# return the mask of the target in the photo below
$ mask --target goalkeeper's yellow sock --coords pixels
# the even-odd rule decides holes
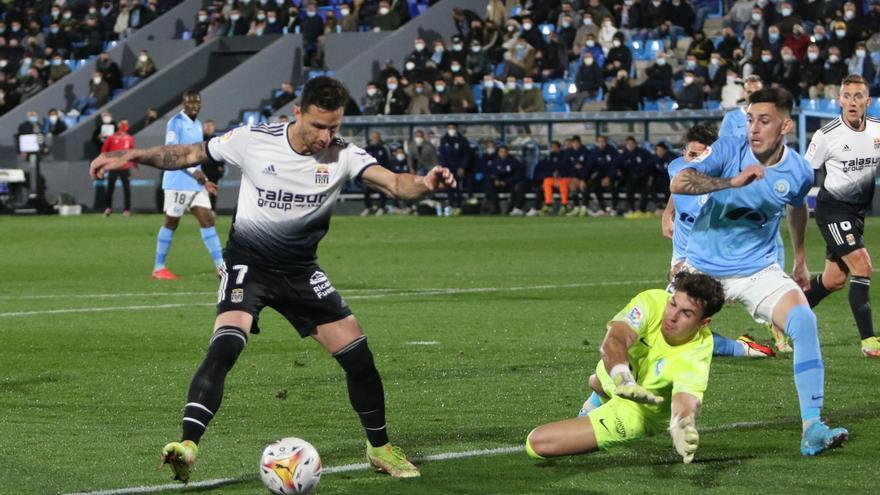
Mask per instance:
[[[527,454],[531,457],[535,459],[544,460],[545,458],[535,452],[531,445],[530,440],[531,435],[534,430],[531,431],[527,437],[525,444],[525,449]]]

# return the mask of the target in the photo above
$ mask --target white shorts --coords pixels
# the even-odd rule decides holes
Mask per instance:
[[[205,191],[188,191],[164,190],[164,211],[167,216],[179,218],[183,216],[187,211],[193,207],[201,207],[210,210],[211,208],[209,194]]]
[[[789,277],[777,263],[773,264],[760,271],[748,276],[715,277],[722,283],[725,294],[726,300],[740,303],[755,320],[761,322],[772,322],[773,309],[782,297],[791,290],[800,290],[799,286]],[[695,273],[700,271],[687,263],[684,269]]]

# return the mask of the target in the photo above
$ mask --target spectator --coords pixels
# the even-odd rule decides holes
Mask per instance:
[[[415,39],[414,45],[414,49],[408,56],[406,60],[414,62],[414,67],[418,69],[423,69],[431,56],[431,52],[427,48],[425,39],[420,36]]]
[[[782,36],[787,38],[793,34],[793,27],[796,25],[802,24],[803,20],[795,11],[793,4],[791,1],[780,2],[779,16],[775,22],[779,29]]]
[[[634,136],[627,136],[624,147],[620,155],[621,167],[624,172],[624,177],[626,185],[626,193],[629,210],[624,218],[644,218],[647,214],[647,203],[651,188],[651,182],[655,171],[654,158],[648,150],[638,144]],[[637,203],[635,197],[637,193],[640,196]]]
[[[675,73],[674,78],[677,81],[683,79],[686,71],[689,71],[693,73],[698,80],[703,81],[708,77],[708,71],[699,65],[695,56],[692,54],[686,57],[684,66],[680,70]],[[710,59],[710,66],[711,64],[711,57]]]
[[[786,46],[782,48],[781,57],[781,61],[778,66],[778,79],[774,81],[774,85],[779,85],[789,90],[795,98],[801,97],[799,84],[800,80],[800,75],[799,64],[793,51],[790,47]]]
[[[429,60],[434,63],[435,67],[440,71],[445,71],[449,70],[450,61],[450,57],[445,48],[443,40],[438,38],[438,39],[434,41],[433,47],[433,52]]]
[[[615,77],[621,69],[629,74],[632,63],[632,51],[623,43],[624,38],[622,33],[616,33],[612,42],[612,47],[605,56],[604,74],[604,78]]]
[[[378,79],[380,83],[380,88],[387,93],[387,80],[391,77],[395,77],[399,82],[402,77],[400,73],[396,68],[392,60],[388,59],[379,74]]]
[[[862,76],[866,81],[873,82],[876,74],[874,65],[870,56],[868,55],[865,41],[860,41],[855,44],[855,49],[848,63],[848,74],[857,74]]]
[[[703,90],[697,82],[695,74],[691,71],[686,71],[683,80],[683,85],[676,97],[676,101],[679,109],[701,109],[704,107],[703,102]]]
[[[43,126],[43,133],[49,136],[56,136],[66,131],[68,127],[65,122],[60,116],[58,110],[53,108],[49,110],[48,114]]]
[[[743,33],[743,39],[740,46],[743,52],[743,60],[749,63],[753,63],[760,59],[760,56],[763,45],[760,39],[756,35],[756,31],[748,26]]]
[[[704,86],[704,90],[710,99],[719,100],[721,96],[721,92],[726,80],[728,72],[726,63],[718,53],[714,53],[710,59],[709,67],[704,76],[702,81],[696,81]]]
[[[769,48],[764,48],[761,53],[761,57],[759,61],[754,63],[752,74],[756,75],[760,77],[765,86],[769,86],[772,82],[776,81],[780,73],[780,67],[778,62],[773,55]]]
[[[614,39],[623,39],[622,34],[619,38],[617,37],[618,31],[614,25],[611,16],[602,17],[602,25],[596,37],[598,42],[604,50],[609,51],[616,46],[614,44]]]
[[[343,32],[356,32],[358,29],[358,22],[359,12],[362,2],[356,0],[353,5],[355,10],[353,12],[348,4],[342,4],[340,7],[340,14],[341,16],[340,23]]]
[[[391,154],[389,161],[389,168],[392,172],[399,173],[414,173],[409,164],[408,158],[405,150],[399,143],[395,143],[390,146]],[[407,202],[403,202],[397,199],[392,199],[389,209],[389,213],[408,215],[413,211],[412,204]]]
[[[742,92],[742,85],[739,84],[736,74],[732,71],[728,71],[726,77],[726,82],[721,91],[721,107],[724,109],[732,109],[737,106]]]
[[[462,65],[462,63],[457,60],[453,59],[450,63],[450,70],[452,77],[459,76],[459,75],[463,76],[466,83],[470,79],[469,75]]]
[[[595,64],[600,70],[603,70],[605,66],[605,52],[592,35],[588,35],[584,49],[581,52],[583,57],[589,52],[592,56]]]
[[[45,47],[50,48],[56,53],[62,56],[66,56],[70,55],[72,46],[71,41],[67,33],[61,30],[60,25],[56,20],[49,24],[49,33],[46,37],[45,42]]]
[[[570,15],[562,15],[557,31],[560,44],[564,47],[566,60],[570,60],[577,57],[577,53],[573,51],[575,40],[577,36],[578,24],[574,21]]]
[[[407,144],[408,152],[407,156],[409,167],[420,175],[424,175],[432,168],[438,164],[437,155],[437,149],[425,137],[424,131],[420,129],[416,129],[412,140]]]
[[[107,52],[102,52],[98,57],[95,64],[96,70],[100,71],[104,79],[109,85],[111,92],[118,89],[122,89],[122,73],[118,65],[112,60]]]
[[[600,0],[589,0],[588,5],[583,8],[584,15],[588,14],[595,20],[604,19],[606,18],[611,19],[613,18],[612,13]]]
[[[825,60],[821,55],[820,49],[817,44],[813,43],[808,47],[806,59],[801,67],[800,76],[799,89],[801,94],[805,94],[812,98],[817,98],[825,90],[822,86],[822,75],[824,71]]]
[[[453,77],[453,86],[450,90],[448,95],[451,113],[475,113],[477,109],[475,98],[472,89],[468,86],[464,75],[458,74]]]
[[[137,62],[134,71],[134,75],[140,79],[144,79],[150,76],[156,72],[156,67],[155,62],[147,50],[145,49],[139,53]]]
[[[502,111],[503,93],[503,89],[498,81],[495,80],[493,74],[484,74],[481,86],[481,98],[480,109],[482,113],[497,113]]]
[[[536,69],[536,51],[524,38],[519,38],[516,42],[505,55],[506,60],[515,68],[517,74],[522,74],[523,77],[534,74]]]
[[[11,94],[7,94],[5,89],[0,86],[0,116],[6,113],[17,105],[19,100],[18,99],[17,94],[13,93]]]
[[[479,41],[475,39],[471,41],[470,49],[466,59],[466,68],[467,72],[470,76],[470,84],[476,84],[483,80],[484,76],[491,75],[493,70],[491,61],[487,52],[482,47]]]
[[[250,23],[246,18],[242,17],[240,10],[237,8],[233,8],[230,12],[229,18],[230,22],[227,25],[226,36],[243,36],[247,35],[250,29]]]
[[[435,82],[434,88],[435,92],[431,97],[429,108],[431,114],[446,114],[450,113],[450,103],[446,83],[442,78],[438,78]]]
[[[378,10],[371,20],[374,31],[394,31],[402,24],[402,20],[397,12],[391,10],[388,0],[380,0]]]
[[[781,55],[781,49],[783,45],[783,41],[780,29],[775,25],[771,25],[768,30],[766,42],[763,48],[771,51],[774,59],[779,59]]]
[[[271,35],[283,33],[284,25],[278,16],[278,13],[274,10],[268,10],[266,13],[266,17],[265,26],[263,34]],[[332,20],[329,12],[328,13],[327,24],[335,23],[335,16]],[[325,26],[325,32],[329,31]]]
[[[811,42],[810,38],[806,33],[802,25],[796,23],[793,27],[792,34],[784,39],[783,45],[791,48],[796,59],[800,62],[805,58],[807,48]]]
[[[503,0],[489,0],[486,9],[485,19],[492,22],[497,26],[504,25],[506,21],[506,8]]]
[[[386,115],[401,115],[405,113],[409,105],[409,98],[401,87],[399,87],[398,78],[394,76],[387,78],[386,86],[388,91],[385,97],[385,99],[381,114]]]
[[[711,54],[715,51],[714,43],[706,37],[704,31],[696,31],[693,35],[693,39],[690,46],[687,51],[687,55],[695,55],[698,62],[701,66],[705,67],[708,65]]]
[[[828,58],[823,69],[822,78],[824,97],[831,100],[837,100],[839,93],[840,83],[847,74],[848,68],[841,55],[841,51],[838,46],[832,45],[829,48]]]
[[[195,25],[192,32],[192,37],[196,42],[197,46],[203,43],[207,35],[210,28],[211,22],[206,9],[200,9],[197,14]]]
[[[551,32],[548,36],[548,40],[543,49],[536,52],[536,62],[540,80],[545,81],[562,78],[567,70],[568,60],[567,51],[565,47],[559,42],[559,38],[556,33]]]
[[[439,161],[453,173],[454,173],[458,182],[455,188],[448,190],[449,204],[454,210],[460,209],[462,188],[472,163],[472,158],[470,145],[468,141],[458,130],[458,125],[455,123],[447,123],[447,133],[440,138],[439,149]]]
[[[457,61],[462,68],[466,65],[467,53],[464,48],[464,42],[462,36],[458,35],[453,35],[451,39],[451,50],[449,54],[451,67]]]
[[[604,84],[600,68],[595,64],[593,55],[588,51],[583,58],[583,62],[578,70],[575,82],[577,88],[577,92],[566,97],[572,111],[580,111],[584,102],[596,98],[600,89],[602,88]]]
[[[647,78],[639,87],[639,95],[643,98],[654,101],[664,97],[672,97],[673,75],[672,69],[667,62],[665,53],[658,53],[655,63],[649,66],[645,71]]]
[[[679,28],[681,34],[686,34],[689,36],[694,33],[694,25],[696,17],[693,7],[689,2],[681,0],[672,0],[668,8],[669,18],[669,22],[671,25]]]
[[[52,83],[59,80],[71,72],[69,65],[65,64],[60,53],[54,53],[51,62],[51,66],[49,70],[49,82]]]
[[[136,0],[129,1],[121,0],[119,3],[119,10],[113,26],[113,32],[116,38],[121,40],[126,38],[131,33],[130,22],[131,13],[137,2]],[[65,29],[63,23],[61,26],[63,32]],[[68,14],[66,10],[65,15]]]
[[[541,211],[542,214],[549,214],[552,210],[554,199],[553,195],[555,190],[559,191],[561,198],[561,202],[560,211],[566,211],[570,209],[569,200],[569,189],[571,185],[571,178],[566,171],[564,160],[565,156],[561,150],[561,143],[555,140],[550,143],[550,150],[547,156],[540,161],[535,173],[535,180],[539,181],[543,195],[543,207]]]
[[[763,38],[767,30],[768,21],[765,17],[761,6],[755,4],[752,8],[750,17],[743,30],[751,28],[757,36]]]
[[[528,15],[523,15],[521,24],[522,30],[519,38],[523,40],[531,47],[539,51],[543,49],[545,44],[542,33],[535,26],[534,20]]]
[[[830,59],[830,51],[831,47],[838,47],[838,54],[841,59],[846,59],[850,57],[854,41],[853,36],[846,22],[842,21],[836,21],[833,26],[833,35],[829,41],[828,45],[829,57]]]
[[[559,10],[555,18],[548,18],[547,21],[556,24],[556,32],[558,33],[563,27],[563,21],[567,18],[572,21],[573,26],[581,23],[581,16],[573,7],[571,0],[561,0]],[[570,24],[568,27],[572,27]]]
[[[827,53],[827,49],[830,41],[830,39],[824,26],[820,24],[816,24],[813,28],[813,34],[812,38],[814,43],[820,48],[820,51],[823,55]]]
[[[26,115],[26,120],[18,126],[17,135],[37,134],[42,135],[43,133],[39,120],[39,114],[35,111],[28,111]]]
[[[290,81],[287,81],[282,84],[280,89],[273,97],[271,105],[273,109],[277,110],[292,102],[296,96],[294,88]],[[375,90],[375,85],[369,83],[367,86],[367,92],[369,96],[369,87],[372,85]],[[377,113],[372,113],[369,115],[374,115]]]
[[[36,67],[30,67],[25,77],[20,80],[17,90],[22,102],[32,97],[45,88],[45,84],[40,77]]]
[[[251,21],[247,35],[250,36],[262,36],[266,29],[266,15],[264,10],[258,10],[255,15],[254,19]],[[315,43],[311,45],[313,48],[311,52],[307,50],[306,54],[317,52],[317,45]],[[323,23],[321,28],[323,30]],[[306,64],[307,66],[312,64]]]
[[[632,110],[637,111],[639,108],[639,89],[630,85],[628,72],[623,70],[618,70],[616,79],[612,82],[612,86],[609,91],[606,102],[606,109],[610,111],[627,111]]]
[[[526,168],[518,159],[510,155],[507,144],[501,144],[497,150],[497,159],[493,161],[493,168],[490,172],[491,176],[486,193],[489,201],[489,214],[500,214],[499,193],[508,193],[510,197],[510,204],[508,214],[512,216],[524,216],[525,189],[526,185]]]
[[[726,26],[722,30],[722,39],[717,48],[717,53],[726,61],[730,62],[733,58],[733,51],[741,45],[732,27]]]
[[[95,120],[95,128],[92,137],[92,143],[96,146],[96,150],[100,150],[107,138],[116,132],[117,127],[112,114],[108,110],[101,113],[100,118]]]
[[[535,113],[544,111],[545,107],[542,90],[535,85],[532,77],[526,76],[523,80],[523,88],[519,106],[519,113]]]
[[[406,114],[411,115],[421,115],[430,114],[430,98],[431,94],[430,87],[427,87],[423,81],[415,81],[411,86],[407,88],[407,93],[410,99],[409,105],[406,110]]]
[[[79,38],[83,46],[74,52],[77,58],[88,58],[94,55],[98,55],[101,51],[103,44],[103,36],[97,23],[97,18],[93,16],[87,16],[85,21],[79,30]]]
[[[654,146],[655,156],[653,160],[654,166],[654,173],[651,179],[652,185],[652,194],[654,197],[655,213],[661,205],[667,205],[669,194],[669,186],[670,182],[668,172],[668,165],[680,155],[670,151],[667,144],[661,141]]]
[[[571,51],[569,55],[573,58],[579,57],[586,43],[588,36],[592,35],[594,40],[599,36],[599,24],[592,16],[589,12],[584,11],[582,16],[581,23],[576,28],[575,35],[569,46]],[[610,36],[607,43],[610,45]],[[611,27],[616,33],[616,28]]]
[[[566,211],[566,216],[584,216],[588,215],[587,203],[589,198],[587,186],[590,173],[591,151],[582,146],[580,137],[576,135],[566,141],[566,148],[562,153],[562,163],[560,173],[561,177],[571,177],[569,188],[575,193],[574,205]]]
[[[102,107],[109,101],[110,91],[110,85],[105,81],[101,72],[96,71],[93,76],[89,84],[89,93],[86,97],[78,99],[73,106],[81,113],[86,113],[86,109],[96,109]]]
[[[109,216],[112,212],[112,203],[115,186],[118,178],[122,183],[124,199],[123,216],[127,218],[130,214],[131,204],[130,177],[130,167],[138,168],[136,162],[128,162],[122,168],[110,171],[107,180],[107,187],[105,195],[105,204],[104,215]],[[119,122],[118,131],[107,137],[104,142],[101,148],[102,153],[107,152],[133,149],[135,145],[133,136],[128,133],[129,127],[128,121],[123,119]]]
[[[522,90],[518,87],[516,78],[513,76],[508,76],[503,90],[502,101],[502,112],[507,113],[514,113],[519,111],[522,95]]]
[[[372,156],[378,164],[390,170],[391,164],[390,162],[391,156],[390,150],[383,141],[381,134],[377,131],[371,132],[369,141],[363,149]],[[364,188],[364,201],[365,207],[360,216],[368,216],[372,214],[379,216],[386,214],[386,208],[387,196],[380,191],[377,191],[379,202],[378,208],[374,207],[372,200],[372,190],[368,188]]]
[[[148,108],[145,115],[145,127],[148,126],[158,120],[159,117],[158,110],[154,108]]]

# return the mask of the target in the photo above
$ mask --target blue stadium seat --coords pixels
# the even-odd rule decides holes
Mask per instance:
[[[326,17],[328,12],[334,12],[335,15],[335,11],[337,9],[333,6],[322,6],[317,8],[318,15],[319,14],[322,18],[322,19],[326,21]]]
[[[115,100],[118,96],[125,92],[125,89],[116,89],[112,91],[110,98],[111,100]]]
[[[181,32],[181,40],[188,40],[192,38],[192,32],[188,30],[185,30]]]
[[[880,117],[880,99],[876,98],[873,98],[871,103],[868,107],[866,113],[871,116],[876,117]]]
[[[724,15],[724,6],[722,0],[707,0],[707,5],[709,9],[709,13],[707,17],[712,18],[720,17]]]
[[[705,108],[710,110],[714,110],[722,108],[721,107],[721,101],[717,100],[710,99],[706,101]]]
[[[77,118],[73,116],[64,116],[63,119],[68,129],[69,129],[76,125],[77,121]]]
[[[266,121],[262,114],[258,111],[244,111],[242,118],[242,123],[251,125],[261,123]]]
[[[663,40],[657,39],[650,39],[645,42],[643,49],[643,55],[644,59],[650,60],[654,60],[658,53],[665,51],[665,45]]]
[[[475,101],[478,110],[479,112],[481,107],[482,97],[481,84],[472,84],[472,91],[474,95]]]
[[[136,76],[126,76],[124,77],[123,78],[123,87],[126,89],[130,88],[135,85],[139,83],[142,79]]]
[[[642,99],[640,103],[640,109],[643,111],[659,111],[659,105],[658,101],[654,100],[654,101],[646,99]]]

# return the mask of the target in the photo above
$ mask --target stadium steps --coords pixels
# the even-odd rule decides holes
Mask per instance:
[[[112,60],[118,63],[124,74],[132,74],[140,49],[148,49],[160,68],[170,63],[189,49],[192,45],[179,45],[175,48],[160,49],[157,43],[166,42],[187,43],[176,39],[184,31],[193,27],[197,12],[202,4],[202,0],[186,0],[181,3],[113,47],[108,52]],[[65,110],[71,107],[75,99],[88,95],[88,85],[95,68],[95,60],[89,60],[76,63],[78,70],[72,72],[59,81],[43,90],[23,104],[19,105],[0,117],[0,152],[16,153],[14,135],[19,125],[26,120],[26,112],[33,110],[44,116],[52,108]]]

